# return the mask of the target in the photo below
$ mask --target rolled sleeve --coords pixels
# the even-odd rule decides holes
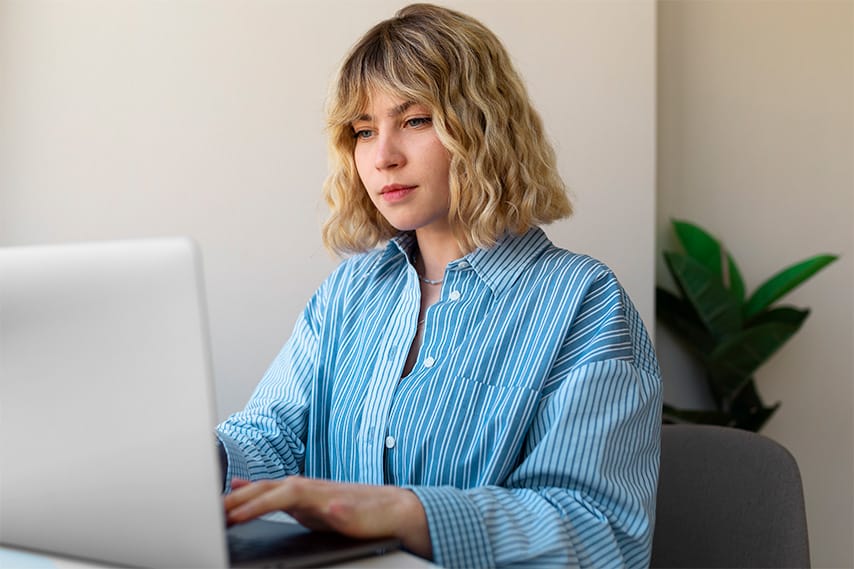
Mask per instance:
[[[429,530],[433,544],[433,554],[435,562],[444,567],[491,567],[496,565],[491,552],[489,537],[481,511],[466,495],[464,491],[451,487],[430,487],[422,486],[410,488],[419,498],[426,512]]]

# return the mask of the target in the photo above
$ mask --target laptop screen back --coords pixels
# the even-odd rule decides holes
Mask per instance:
[[[217,460],[214,443],[214,404],[199,256],[194,243],[185,239],[154,239],[150,240],[7,248],[0,249],[0,540],[2,544],[115,563],[154,567],[214,567],[227,565]]]

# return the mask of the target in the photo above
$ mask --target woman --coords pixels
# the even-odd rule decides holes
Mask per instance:
[[[320,287],[301,314],[292,335],[243,410],[219,425],[218,434],[228,457],[226,509],[229,523],[239,523],[273,510],[285,510],[306,525],[362,537],[396,535],[407,549],[444,566],[479,567],[519,564],[596,567],[641,566],[648,563],[657,480],[661,376],[643,324],[612,272],[598,261],[554,247],[538,226],[569,215],[571,208],[540,121],[502,45],[485,26],[463,14],[429,5],[412,5],[371,29],[342,64],[328,112],[333,167],[324,189],[332,214],[322,230],[327,246],[340,253],[353,253]]]

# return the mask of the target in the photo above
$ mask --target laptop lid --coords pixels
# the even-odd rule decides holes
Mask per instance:
[[[394,550],[400,545],[396,539],[356,540],[332,533],[312,532],[296,524],[259,520],[230,528],[227,541],[221,493],[222,483],[214,437],[215,415],[200,253],[192,241],[183,237],[145,240],[0,248],[0,544],[115,564],[148,567],[228,567],[227,544],[243,546],[231,552],[231,563],[243,567],[270,566],[296,567],[315,566]]]
[[[213,433],[215,412],[199,256],[190,239],[167,239],[5,248],[0,250],[0,544],[120,564],[153,567],[223,567],[227,565],[223,512],[219,494],[221,486]]]

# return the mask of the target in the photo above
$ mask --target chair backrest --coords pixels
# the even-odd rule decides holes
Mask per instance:
[[[785,448],[764,436],[732,428],[691,425],[665,425],[662,429],[661,464],[651,568],[673,567],[690,568],[809,567],[809,547],[802,484],[797,463]]]

